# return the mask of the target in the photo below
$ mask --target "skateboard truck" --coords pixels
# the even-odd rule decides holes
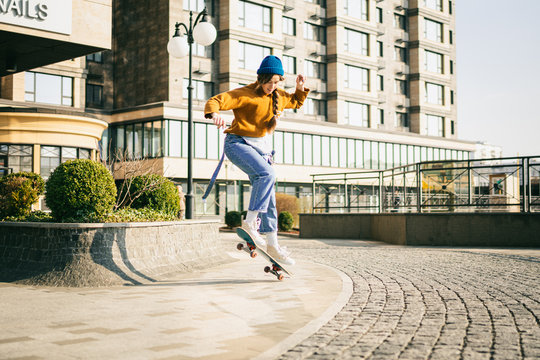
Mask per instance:
[[[270,273],[274,274],[277,278],[277,279],[281,281],[284,277],[283,274],[279,273],[282,269],[276,266],[277,265],[272,265],[272,267],[268,266],[267,265],[264,269],[265,273]]]
[[[245,247],[243,243],[238,243],[237,245],[237,249],[239,250],[243,250],[250,254],[251,258],[255,258],[257,255],[256,249],[255,247],[251,245],[246,246]]]

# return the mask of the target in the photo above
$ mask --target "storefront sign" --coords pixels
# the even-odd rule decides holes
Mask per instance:
[[[72,27],[72,0],[0,0],[0,23],[16,25],[36,29],[71,35]]]

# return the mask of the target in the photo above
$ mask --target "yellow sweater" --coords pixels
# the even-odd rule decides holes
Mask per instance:
[[[235,117],[231,125],[225,132],[242,136],[257,137],[265,136],[267,132],[266,124],[273,118],[272,94],[266,95],[262,89],[257,87],[257,82],[240,88],[231,90],[214,96],[207,101],[204,111],[206,116],[213,112],[217,113],[221,110],[233,110],[234,116]],[[280,113],[286,108],[297,109],[301,107],[309,92],[309,88],[304,91],[296,90],[295,94],[290,94],[281,89],[276,89],[279,95],[278,100],[278,110]]]

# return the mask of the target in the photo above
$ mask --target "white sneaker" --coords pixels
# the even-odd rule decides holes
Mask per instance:
[[[244,220],[242,220],[242,229],[244,229],[251,237],[255,243],[257,247],[261,247],[266,250],[266,242],[261,236],[258,231],[260,221],[257,217],[257,219],[249,223]]]
[[[277,247],[269,245],[267,249],[268,254],[273,257],[276,261],[285,265],[293,265],[295,264],[295,260],[290,257],[290,253],[287,251],[285,247],[281,247],[277,246]]]

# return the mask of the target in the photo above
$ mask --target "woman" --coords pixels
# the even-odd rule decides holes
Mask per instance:
[[[219,114],[219,110],[232,110],[235,117],[230,127],[224,132],[228,134],[225,139],[224,151],[229,160],[248,175],[252,186],[250,201],[246,217],[242,224],[242,228],[246,230],[256,242],[257,246],[266,247],[269,254],[281,263],[288,265],[293,265],[294,261],[284,247],[280,247],[277,240],[277,213],[275,199],[275,172],[271,165],[273,152],[272,147],[272,134],[277,125],[279,117],[285,108],[299,109],[308,95],[309,89],[304,88],[305,79],[304,75],[298,75],[296,81],[296,91],[292,95],[277,87],[279,82],[284,80],[284,72],[281,61],[278,57],[270,55],[264,58],[257,72],[258,76],[256,82],[246,86],[219,94],[209,99],[205,107],[205,117],[213,120],[214,124],[220,128],[225,126],[225,121]],[[266,234],[267,246],[265,241],[260,234]]]

